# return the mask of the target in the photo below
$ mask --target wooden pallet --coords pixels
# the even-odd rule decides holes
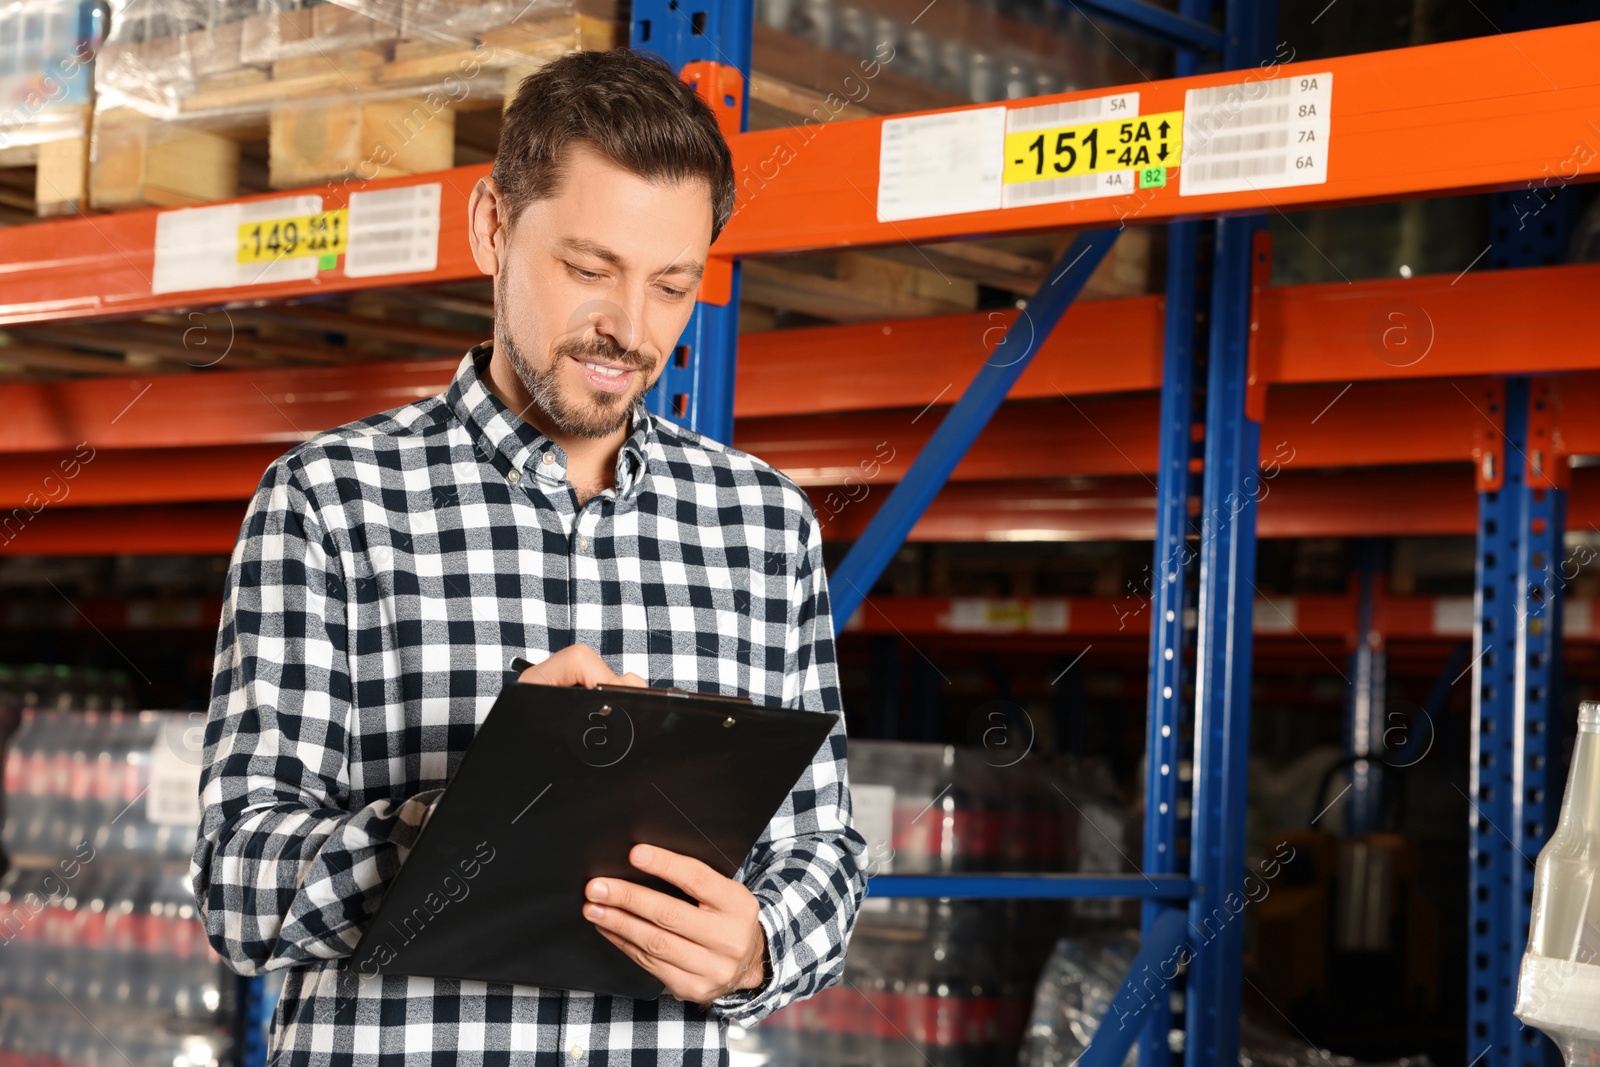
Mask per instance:
[[[0,220],[10,222],[75,213],[86,206],[89,140],[86,133],[76,136],[60,136],[35,144],[22,144],[0,148]],[[49,124],[65,131],[74,126],[85,131],[89,130],[89,109],[83,106],[58,109],[60,119]]]
[[[96,116],[88,195],[94,207],[107,210],[206,203],[259,190],[262,183],[251,179],[251,157],[266,161],[265,189],[289,189],[348,179],[391,177],[446,169],[482,158],[482,137],[469,137],[466,157],[458,152],[458,125],[462,115],[482,110],[497,115],[523,76],[573,48],[611,48],[620,37],[617,20],[586,11],[534,19],[460,35],[408,36],[405,22],[392,24],[329,3],[137,45],[108,46],[100,59],[112,69],[159,70],[165,58],[193,77],[175,103],[175,117],[154,118],[134,108],[102,109]],[[484,123],[468,124],[481,134]],[[431,0],[435,12],[445,0]]]

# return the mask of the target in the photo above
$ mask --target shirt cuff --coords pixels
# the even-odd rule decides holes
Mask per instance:
[[[757,917],[766,942],[765,954],[768,974],[764,983],[759,987],[734,991],[712,1001],[710,1006],[715,1013],[732,1022],[744,1024],[753,1023],[768,1013],[771,1003],[778,995],[782,943],[778,923],[772,914],[772,906],[763,900]]]

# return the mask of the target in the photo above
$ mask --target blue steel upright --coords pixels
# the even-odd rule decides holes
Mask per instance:
[[[739,309],[740,267],[735,262],[730,299],[724,306],[699,301],[674,353],[646,401],[653,412],[718,442],[731,444],[733,428],[733,394]],[[629,47],[660,56],[677,71],[698,60],[736,68],[749,85],[752,42],[752,6],[748,0],[633,0],[629,28]],[[741,131],[748,125],[748,93],[739,99]]]
[[[1245,811],[1248,770],[1250,678],[1261,425],[1246,410],[1252,283],[1255,256],[1268,254],[1253,247],[1258,218],[1227,218],[1217,222],[1206,409],[1196,656],[1190,923],[1193,953],[1187,985],[1185,1062],[1188,1067],[1236,1067],[1239,1042],[1243,924],[1231,902],[1239,898],[1245,867]]]
[[[1147,709],[1145,825],[1142,870],[1151,875],[1167,875],[1188,869],[1184,849],[1188,821],[1180,817],[1181,807],[1190,802],[1177,771],[1188,752],[1184,732],[1189,723],[1184,685],[1186,656],[1193,630],[1187,622],[1189,576],[1192,572],[1190,500],[1198,495],[1198,479],[1190,466],[1196,450],[1191,429],[1196,420],[1195,372],[1201,245],[1212,224],[1192,221],[1169,224],[1157,481],[1156,527],[1150,578],[1150,642]],[[1169,1067],[1173,1059],[1168,1036],[1172,1026],[1171,996],[1161,996],[1151,1006],[1139,1040],[1140,1067]],[[1159,921],[1182,905],[1170,901],[1148,900],[1141,905],[1141,934],[1148,939]],[[1212,0],[1180,0],[1179,16],[1209,26]],[[1203,57],[1197,47],[1179,48],[1174,73],[1181,78],[1196,73]]]
[[[1468,1058],[1480,1057],[1485,1067],[1555,1067],[1561,1060],[1553,1043],[1512,1016],[1518,970],[1527,939],[1534,858],[1547,840],[1558,813],[1562,779],[1549,768],[1549,757],[1560,752],[1559,679],[1565,493],[1550,480],[1552,461],[1549,444],[1537,431],[1550,409],[1549,384],[1518,377],[1504,381],[1503,410],[1486,413],[1503,421],[1504,445],[1491,460],[1503,464],[1500,488],[1480,492],[1473,695],[1469,860]]]
[[[1182,849],[1186,820],[1180,819],[1180,808],[1186,800],[1178,770],[1188,753],[1183,734],[1186,726],[1185,663],[1190,628],[1187,624],[1188,583],[1194,551],[1189,544],[1191,525],[1189,505],[1198,483],[1189,463],[1195,450],[1192,427],[1196,419],[1194,382],[1197,270],[1202,222],[1182,222],[1168,226],[1168,276],[1160,420],[1155,541],[1149,588],[1150,635],[1145,826],[1142,868],[1148,875],[1171,874],[1187,869]],[[1168,1067],[1172,1058],[1167,1038],[1171,1025],[1170,999],[1163,997],[1151,1010],[1140,1043],[1141,1067]],[[1142,906],[1142,931],[1147,935],[1164,914],[1174,909],[1172,902],[1148,901]]]

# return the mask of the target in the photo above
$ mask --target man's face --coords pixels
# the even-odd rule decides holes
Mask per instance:
[[[506,254],[496,278],[496,349],[506,357],[549,427],[574,436],[603,438],[626,426],[633,403],[657,381],[690,315],[710,244],[712,212],[709,183],[699,179],[678,183],[654,183],[618,167],[585,145],[569,148],[565,172],[555,196],[527,204],[508,237]]]

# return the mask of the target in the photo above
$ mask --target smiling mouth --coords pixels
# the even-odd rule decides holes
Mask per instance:
[[[584,367],[593,372],[607,378],[618,378],[627,373],[632,368],[624,367],[616,367],[581,361]]]

